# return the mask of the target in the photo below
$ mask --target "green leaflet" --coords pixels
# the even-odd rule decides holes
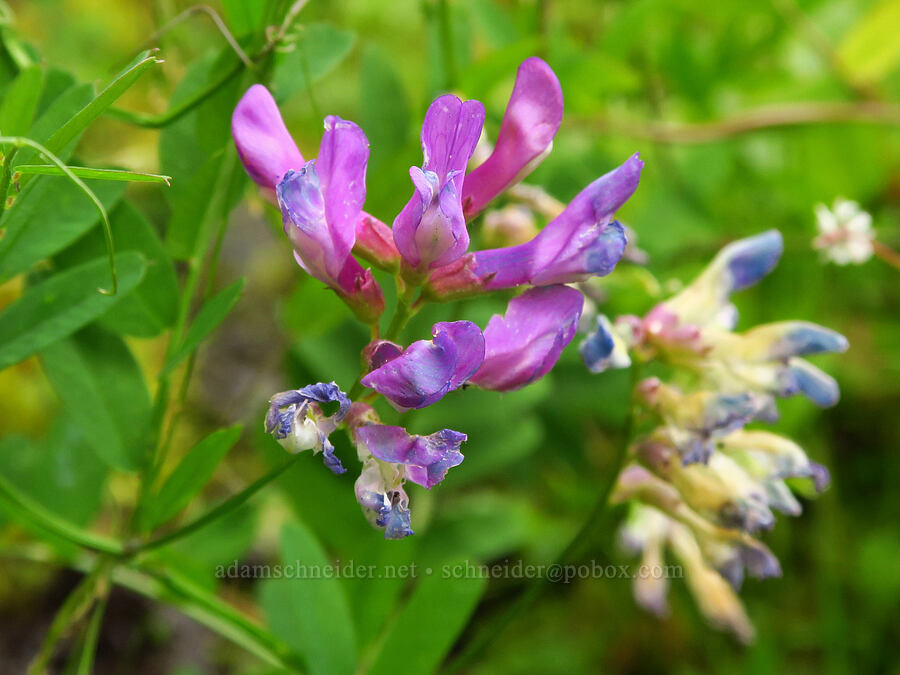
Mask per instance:
[[[139,368],[130,351],[120,337],[91,325],[72,337],[49,346],[41,352],[41,359],[45,373],[89,445],[110,467],[125,471],[135,470],[141,466],[146,450],[147,425],[149,421],[151,408],[150,397]]]
[[[13,365],[76,331],[108,311],[118,302],[122,301],[139,282],[145,270],[145,260],[136,252],[126,252],[116,256],[120,274],[119,294],[112,296],[102,294],[97,290],[109,281],[108,260],[101,258],[57,274],[30,288],[0,314],[0,369]]]
[[[185,358],[196,349],[200,342],[221,323],[239,299],[246,281],[242,278],[225,288],[210,299],[198,312],[178,349],[165,364],[162,373],[166,374],[170,372]]]
[[[318,574],[319,578],[299,577],[277,579],[264,582],[261,588],[261,601],[268,617],[272,631],[305,657],[309,672],[315,675],[339,675],[353,673],[356,663],[356,638],[348,603],[341,584],[337,578],[325,578],[321,573],[331,562],[311,532],[298,523],[288,523],[283,528],[281,537],[282,551],[282,563],[286,568],[310,570],[309,575]]]
[[[219,463],[240,438],[242,427],[238,425],[218,430],[210,434],[189,451],[158,491],[147,503],[142,513],[142,529],[150,530],[171,519],[188,504],[210,479]]]

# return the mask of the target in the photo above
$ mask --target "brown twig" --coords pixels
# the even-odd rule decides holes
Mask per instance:
[[[874,239],[872,243],[874,255],[893,267],[898,270],[900,270],[900,253],[899,253],[886,245]]]
[[[900,105],[875,102],[845,103],[832,102],[796,103],[773,106],[765,106],[713,122],[685,124],[652,121],[643,123],[585,118],[574,118],[586,124],[596,124],[605,132],[663,143],[707,143],[765,129],[818,124],[849,123],[862,123],[900,126]]]

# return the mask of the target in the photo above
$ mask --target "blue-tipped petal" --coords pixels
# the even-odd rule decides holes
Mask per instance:
[[[323,434],[321,438],[323,454],[323,464],[334,473],[338,475],[345,473],[346,469],[341,463],[339,458],[334,453],[335,449],[332,443],[328,440],[327,436]]]
[[[411,530],[410,512],[407,506],[407,498],[401,490],[391,492],[387,495],[390,506],[384,509],[379,515],[376,521],[377,525],[385,528],[385,539],[393,540],[402,539],[415,533]]]
[[[789,363],[790,372],[799,391],[820,407],[832,407],[838,402],[840,395],[838,384],[834,379],[816,367],[801,359],[791,359]]]
[[[777,263],[783,251],[783,238],[778,230],[769,230],[758,235],[737,241],[725,247],[720,254],[725,261],[729,273],[730,287],[731,292],[746,288],[754,284],[771,272]]]
[[[743,545],[741,548],[741,558],[749,574],[754,578],[761,579],[776,577],[780,577],[782,573],[779,561],[775,556],[764,544],[754,541],[754,545]]]
[[[579,351],[588,370],[593,373],[599,373],[611,368],[616,369],[629,367],[631,363],[626,347],[616,335],[610,322],[603,314],[596,317],[596,330],[588,336],[579,346]]]
[[[703,420],[704,431],[725,433],[742,428],[759,413],[759,398],[749,393],[741,393],[739,394],[721,394],[714,396],[705,410]]]
[[[849,346],[847,339],[837,332],[810,322],[797,321],[779,325],[785,329],[784,334],[771,345],[768,351],[768,357],[773,360],[785,359],[796,356],[804,356],[825,353],[838,353],[846,351]]]
[[[814,462],[810,462],[810,476],[812,479],[817,492],[822,492],[830,485],[830,473],[828,468],[821,464]]]

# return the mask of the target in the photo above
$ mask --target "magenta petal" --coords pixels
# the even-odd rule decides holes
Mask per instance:
[[[404,408],[423,408],[439,400],[447,393],[458,388],[477,371],[484,358],[484,338],[480,330],[474,323],[466,321],[436,323],[432,329],[432,341],[422,340],[411,344],[402,354],[369,373],[362,380],[362,384],[376,390],[397,406]]]
[[[334,288],[355,243],[355,231],[365,197],[365,175],[368,156],[368,143],[362,131],[356,124],[329,115],[326,120],[319,158],[311,161],[297,171],[289,171],[278,185],[277,194],[284,221],[285,229],[305,270]]]
[[[257,84],[250,87],[236,106],[232,118],[232,134],[240,158],[247,172],[254,181],[264,188],[274,189],[287,171],[300,169],[304,164],[304,159],[286,128],[274,99],[266,87]]]
[[[505,316],[493,315],[484,331],[485,345],[485,358],[482,365],[470,381],[485,389],[508,391],[518,389],[541,378],[553,368],[565,346],[573,339],[582,310],[583,298],[580,292],[567,286],[556,285],[531,289],[510,301]]]
[[[413,268],[427,266],[432,268],[446,265],[462,256],[468,248],[469,238],[463,215],[460,195],[466,164],[479,138],[484,118],[484,107],[477,101],[462,101],[451,94],[437,98],[429,108],[422,128],[423,168],[413,167],[409,172],[415,188],[415,193],[394,221],[393,227],[395,243],[406,262]]]
[[[550,223],[531,241],[515,247],[479,251],[474,254],[474,274],[484,280],[484,288],[490,290],[506,288],[524,284],[545,285],[578,281],[591,276],[600,276],[610,273],[623,254],[626,242],[623,226],[611,219],[637,188],[643,164],[636,153],[621,166],[594,181],[573,199],[562,213]]]
[[[508,187],[526,176],[550,148],[561,121],[563,112],[563,98],[559,81],[549,66],[536,56],[527,59],[520,65],[513,90],[503,119],[494,150],[486,161],[466,176],[463,191],[463,204],[467,218],[471,218],[478,213],[495,197]]]
[[[356,223],[361,213],[366,194],[365,180],[369,149],[367,138],[359,126],[352,122],[343,120],[335,116],[328,116],[325,120],[325,130],[316,164],[325,201],[325,217],[334,248],[335,260],[340,260],[340,265],[335,265],[332,269],[339,271],[350,252],[355,241]]]
[[[412,481],[429,489],[443,480],[448,470],[462,463],[464,457],[459,451],[460,444],[467,439],[466,435],[446,428],[429,436],[410,435],[403,427],[371,424],[359,427],[355,432],[356,439],[376,458],[385,462],[404,465],[407,478]]]

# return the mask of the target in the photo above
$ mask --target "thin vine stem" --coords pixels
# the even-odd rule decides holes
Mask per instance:
[[[22,493],[0,473],[0,500],[7,502],[19,516],[36,526],[52,534],[83,548],[100,553],[119,555],[124,551],[122,544],[116,540],[89,532],[69,522],[53,513],[37,502]]]
[[[110,574],[114,565],[111,558],[102,558],[69,595],[56,614],[38,652],[29,666],[27,675],[42,675],[47,672],[47,667],[55,652],[57,644],[72,624],[77,622],[93,608],[95,600],[106,592]]]
[[[203,515],[176,530],[150,540],[133,544],[126,546],[126,554],[131,555],[148,551],[169,544],[190,534],[241,506],[257,492],[265,486],[276,479],[296,462],[300,455],[292,455],[289,459],[288,459],[268,472],[241,491],[226,500]]]
[[[102,594],[97,600],[92,612],[90,620],[88,624],[80,653],[78,658],[77,675],[90,675],[93,671],[93,666],[101,629],[109,597],[109,591]]]
[[[634,363],[631,368],[631,390],[628,409],[620,440],[609,473],[600,490],[596,501],[578,530],[565,547],[548,567],[548,569],[558,568],[583,554],[592,543],[594,533],[609,515],[609,501],[625,461],[634,432],[635,422],[635,393],[641,367]],[[467,667],[495,641],[513,621],[532,605],[540,596],[550,582],[549,574],[535,580],[526,587],[501,616],[471,640],[444,671],[448,673],[455,673]]]

